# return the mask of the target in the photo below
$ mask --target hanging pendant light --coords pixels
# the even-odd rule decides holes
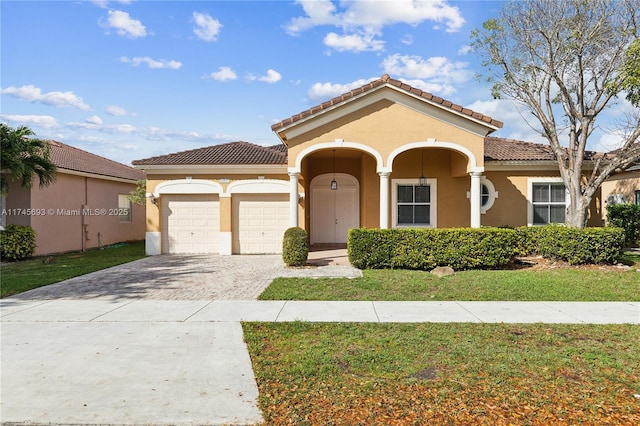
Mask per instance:
[[[336,180],[335,177],[335,152],[336,150],[334,148],[333,153],[333,180],[331,181],[330,188],[332,190],[336,190],[338,189],[338,185]]]
[[[421,149],[421,175],[419,179],[419,186],[424,187],[422,186],[427,186],[427,179],[424,175],[424,150]]]

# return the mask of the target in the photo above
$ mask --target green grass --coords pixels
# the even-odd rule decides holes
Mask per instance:
[[[122,246],[118,244],[108,248],[90,250],[83,253],[79,252],[42,257],[24,261],[7,263],[0,268],[0,297],[3,298],[35,288],[55,283],[78,276],[145,257],[144,241],[140,242],[128,243]],[[50,263],[44,263],[45,259],[51,260]]]
[[[364,270],[362,278],[348,279],[276,278],[260,296],[259,300],[359,300],[420,301],[429,300],[438,301],[449,300],[482,301],[491,300],[514,301],[640,301],[640,272],[635,270],[640,267],[640,256],[625,255],[625,263],[634,266],[628,271],[592,270],[577,269],[519,270],[463,271],[447,277],[439,278],[424,271],[392,270]]]
[[[480,419],[487,424],[577,424],[638,424],[640,420],[640,402],[633,394],[640,394],[640,327],[624,325],[386,324],[320,324],[295,322],[291,323],[244,323],[243,327],[260,392],[259,403],[268,424],[478,424]]]

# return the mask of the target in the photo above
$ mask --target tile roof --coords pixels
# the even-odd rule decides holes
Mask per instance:
[[[282,144],[266,147],[242,141],[239,141],[180,152],[133,161],[132,164],[136,166],[147,165],[233,165],[237,164],[276,165],[287,165],[287,148]]]
[[[145,178],[144,173],[131,167],[91,153],[57,141],[49,140],[51,160],[60,169],[88,173],[110,177],[132,180],[141,180]]]
[[[371,82],[309,109],[284,120],[271,126],[272,131],[277,131],[294,123],[331,107],[380,86],[387,85],[395,86],[408,93],[438,104],[457,112],[487,123],[496,127],[502,127],[503,123],[490,117],[456,104],[432,94],[413,87],[399,80],[393,79],[386,73],[381,78]]]
[[[552,149],[548,144],[528,142],[518,140],[487,136],[485,139],[485,161],[555,161],[555,156]],[[585,159],[591,160],[604,154],[594,151],[585,151]]]

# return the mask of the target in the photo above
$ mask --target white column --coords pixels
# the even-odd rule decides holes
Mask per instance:
[[[481,228],[481,180],[482,172],[470,172],[471,179],[470,196],[471,207],[470,224],[471,228]]]
[[[389,229],[389,180],[390,172],[379,172],[380,180],[380,229]]]
[[[298,188],[298,179],[299,173],[295,172],[289,172],[290,182],[290,227],[295,227],[299,226],[298,213],[298,203],[299,199]]]

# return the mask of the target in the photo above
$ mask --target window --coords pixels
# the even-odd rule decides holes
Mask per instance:
[[[481,179],[481,213],[484,214],[492,207],[499,194],[496,190],[492,182],[483,176]]]
[[[636,205],[640,205],[640,190],[636,190],[635,193],[635,203]]]
[[[436,207],[435,202],[436,198],[435,185],[435,179],[428,179],[426,186],[420,186],[418,180],[410,179],[399,179],[393,181],[393,220],[394,226],[405,227],[435,227]]]
[[[127,194],[118,194],[118,216],[120,222],[127,223],[131,222],[132,215],[131,202],[129,199]]]
[[[541,181],[530,181],[529,194],[530,203],[529,218],[529,225],[543,225],[553,223],[564,223],[565,219],[567,204],[567,193],[564,184],[556,179],[550,179]]]

